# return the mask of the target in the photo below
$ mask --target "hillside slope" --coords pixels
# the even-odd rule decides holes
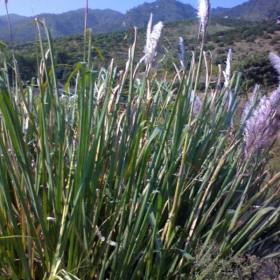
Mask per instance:
[[[185,4],[178,0],[156,0],[151,3],[145,3],[130,10],[125,14],[108,9],[104,10],[89,10],[88,21],[88,27],[92,29],[95,34],[100,33],[125,30],[131,27],[136,26],[141,28],[145,26],[148,20],[150,13],[154,13],[154,21],[162,21],[166,23],[196,18],[197,12],[191,5]],[[212,18],[221,18],[242,19],[248,21],[274,20],[280,13],[280,0],[251,0],[241,5],[229,9],[221,8],[214,9],[212,12]],[[45,19],[52,33],[54,38],[79,34],[83,33],[84,23],[84,9],[80,9],[60,14],[43,14],[35,16],[41,19]],[[24,43],[32,41],[36,38],[34,23],[34,17],[24,17],[16,15],[9,15],[12,23],[13,38],[16,43]],[[11,37],[9,31],[7,18],[2,16],[0,19],[0,40],[9,41]]]
[[[60,37],[83,33],[84,23],[84,12],[83,8],[78,10],[59,14],[41,14],[36,17],[45,20],[54,38],[55,37]],[[112,25],[114,30],[119,30],[123,28],[122,26],[124,18],[123,14],[109,9],[103,10],[91,10],[90,8],[88,16],[88,26],[94,31],[92,32],[100,33],[112,31]],[[11,19],[14,42],[21,43],[32,41],[36,38],[34,20],[35,17],[18,17],[12,16]],[[0,40],[8,41],[10,37],[9,29],[7,27],[7,19],[4,17],[0,17]]]
[[[271,20],[275,19],[279,14],[280,16],[280,1],[278,0],[251,0],[239,5],[234,7],[230,9],[223,9],[219,8],[214,10],[213,15],[214,16],[226,17],[233,18],[238,18],[246,20],[257,21],[267,20]]]
[[[240,70],[245,74],[247,82],[246,87],[252,87],[256,82],[268,87],[272,85],[275,81],[276,76],[272,75],[272,69],[267,59],[269,51],[274,51],[280,55],[280,27],[271,21],[259,23],[253,23],[240,20],[220,19],[212,19],[209,26],[206,47],[207,50],[211,51],[212,60],[215,67],[219,64],[224,64],[226,59],[227,52],[229,48],[233,48],[233,64],[240,67],[236,70]],[[178,37],[181,36],[185,39],[188,60],[190,59],[191,51],[198,51],[197,31],[198,27],[197,20],[187,20],[165,24],[158,51],[158,55],[157,60],[161,61],[160,66],[163,70],[174,71],[173,62],[178,60]],[[123,67],[127,57],[127,51],[133,40],[134,35],[132,30],[109,33],[104,33],[93,36],[93,50],[92,55],[95,67],[99,67],[108,64],[112,58],[119,67]],[[56,52],[56,60],[59,65],[58,69],[61,79],[66,78],[76,62],[83,60],[83,52],[84,48],[82,36],[72,36],[70,37],[57,39],[54,43]],[[36,76],[37,66],[37,54],[39,51],[34,43],[21,45],[16,48],[16,56],[25,79],[30,80],[32,76]],[[139,29],[138,36],[136,54],[136,60],[143,56],[143,51],[145,40],[145,29]],[[99,48],[99,53],[95,50]],[[101,51],[102,57],[99,56]]]
[[[125,16],[125,21],[128,27],[134,25],[139,27],[143,27],[147,22],[148,17],[152,12],[154,16],[154,21],[172,22],[186,19],[190,19],[196,17],[197,11],[191,5],[185,4],[176,0],[158,0],[151,3],[145,3],[139,6],[128,11]]]
[[[157,21],[171,22],[181,20],[188,19],[196,17],[196,10],[190,5],[184,4],[176,0],[157,0],[151,3],[145,3],[130,10],[125,14],[108,9],[102,10],[89,10],[88,19],[88,27],[92,29],[94,33],[100,33],[124,30],[134,26],[143,27],[148,21],[150,13],[154,13],[154,20]],[[41,14],[36,17],[45,20],[55,38],[60,37],[79,34],[83,33],[85,9],[80,9],[60,14]],[[23,43],[32,41],[36,38],[35,34],[34,19],[35,17],[23,17],[15,15],[10,15],[13,33],[13,38],[16,43]],[[11,40],[6,18],[2,16],[0,19],[0,40],[8,41]]]

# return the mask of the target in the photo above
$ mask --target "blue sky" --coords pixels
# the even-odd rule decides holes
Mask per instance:
[[[41,13],[59,13],[80,8],[84,6],[85,0],[9,0],[9,9],[10,13],[14,13],[27,16],[34,15]],[[102,9],[109,8],[123,12],[142,3],[147,2],[152,2],[155,0],[89,0],[89,6],[92,8],[98,8]],[[212,0],[211,2],[213,7],[221,6],[224,7],[230,7],[247,1],[245,0]],[[0,0],[0,14],[5,14],[4,5],[4,0]],[[197,0],[181,0],[181,2],[192,4],[194,6],[196,6]]]

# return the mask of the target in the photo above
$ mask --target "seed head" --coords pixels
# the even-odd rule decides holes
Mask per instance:
[[[182,69],[185,69],[185,48],[184,39],[181,37],[179,37],[179,59],[181,66]]]
[[[259,85],[256,85],[253,92],[250,96],[248,100],[245,104],[242,114],[241,119],[241,125],[243,125],[247,120],[256,104],[258,100],[258,94],[257,94],[259,89]]]
[[[232,49],[229,49],[227,56],[226,65],[225,71],[223,72],[225,80],[225,84],[224,82],[225,87],[229,87],[230,83],[231,75],[231,71],[232,55]]]
[[[252,114],[250,118],[247,120],[245,128],[245,150],[246,156],[269,147],[273,142],[277,136],[280,128],[280,116],[279,112],[280,94],[280,86],[277,90],[272,93],[270,97],[264,97],[260,100],[259,104]]]
[[[151,13],[150,19],[148,23],[147,29],[146,40],[146,44],[144,49],[145,59],[146,65],[150,65],[153,61],[153,60],[156,55],[156,50],[161,34],[163,26],[163,24],[161,21],[159,22],[152,28],[152,22],[153,16]]]
[[[208,0],[199,0],[198,13],[198,17],[200,20],[200,33],[203,37],[205,35],[206,29],[208,24],[210,11],[210,1]]]
[[[276,138],[280,129],[280,83],[278,87],[269,97],[263,97],[260,101],[257,107],[253,112],[251,117],[247,120],[245,128],[245,152],[247,156],[259,150],[265,149],[271,145]],[[275,69],[278,73],[280,78],[280,57],[272,53],[270,53],[269,57],[272,64]]]
[[[197,96],[193,90],[191,93],[190,102],[193,103],[193,110],[192,112],[195,117],[199,115],[199,114],[202,109],[202,107],[203,103],[201,99],[198,95]]]

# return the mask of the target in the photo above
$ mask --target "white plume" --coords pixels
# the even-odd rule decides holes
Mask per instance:
[[[147,25],[146,40],[146,45],[147,47],[147,43],[150,41],[150,37],[152,32],[152,29],[153,15],[151,12],[150,17]]]
[[[232,49],[229,49],[227,57],[226,66],[226,68],[224,72],[223,72],[225,80],[225,87],[228,87],[230,84],[231,74],[231,70],[232,54]]]
[[[210,1],[208,0],[199,0],[198,11],[198,17],[200,20],[200,32],[204,37],[204,33],[205,34],[209,19],[210,7]]]
[[[183,69],[185,69],[185,48],[184,39],[181,37],[179,37],[179,58],[182,70]]]
[[[145,59],[146,65],[147,65],[151,64],[153,60],[156,55],[156,50],[161,34],[163,26],[163,24],[161,21],[159,22],[152,28],[152,19],[153,17],[151,13],[150,19],[148,23],[146,39],[146,43],[144,51],[145,55]]]

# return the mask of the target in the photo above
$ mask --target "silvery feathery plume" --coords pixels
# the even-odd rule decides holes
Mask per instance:
[[[201,98],[197,95],[196,96],[194,91],[192,91],[191,94],[190,102],[192,103],[193,101],[193,112],[192,112],[194,116],[197,116],[200,112],[202,108],[202,102]]]
[[[196,116],[199,114],[202,108],[202,102],[200,97],[199,96],[195,96],[195,98],[193,108],[193,114]]]
[[[147,65],[151,64],[153,60],[156,55],[156,50],[159,39],[160,38],[163,26],[163,24],[160,20],[152,29],[152,25],[153,15],[151,14],[148,24],[147,29],[146,40],[146,44],[144,50],[145,57],[145,61],[146,65]]]
[[[147,46],[149,41],[150,41],[150,37],[152,32],[152,25],[153,19],[153,15],[151,12],[150,17],[147,25],[146,38],[146,46],[145,48],[149,47]]]
[[[231,71],[232,55],[232,49],[229,49],[227,56],[226,65],[225,71],[223,71],[223,73],[225,80],[225,84],[224,82],[225,87],[228,87],[230,84],[231,75]]]
[[[232,62],[232,49],[229,49],[227,56],[226,65],[225,71],[223,71],[224,78],[225,80],[224,85],[227,89],[230,86]],[[232,105],[232,103],[234,98],[233,93],[231,90],[228,92],[228,99],[229,97],[228,105],[228,109],[229,111]]]
[[[275,91],[274,91],[270,97],[264,97],[260,100],[259,104],[252,114],[250,118],[247,120],[245,128],[245,149],[246,157],[253,153],[266,148],[270,146],[276,138],[280,128],[280,114],[279,110],[280,98],[280,87]]]
[[[182,69],[185,69],[185,48],[184,39],[181,37],[179,37],[179,59],[181,66]]]
[[[280,107],[279,109],[280,101],[280,84],[277,89],[272,93],[270,97],[263,97],[260,101],[257,107],[253,112],[250,118],[247,120],[245,128],[245,151],[247,156],[259,150],[264,149],[271,145],[277,136],[280,129]],[[270,59],[275,70],[280,74],[280,58],[276,55],[271,53],[270,55]]]
[[[257,92],[259,91],[259,85],[256,85],[253,91],[253,92],[250,96],[248,100],[245,104],[242,114],[240,123],[241,123],[242,126],[246,121],[250,115],[258,100],[258,96]]]
[[[199,34],[201,34],[203,38],[204,37],[208,23],[209,19],[210,7],[210,1],[208,0],[199,0],[198,13],[198,17],[200,20],[200,30]]]
[[[272,144],[276,137],[280,129],[280,84],[277,89],[268,97],[263,97],[260,101],[257,108],[253,112],[251,117],[247,120],[245,128],[245,151],[247,156],[259,150],[267,147]],[[280,57],[275,54],[270,53],[269,57],[272,64],[275,69],[279,75],[279,82],[280,80]]]

